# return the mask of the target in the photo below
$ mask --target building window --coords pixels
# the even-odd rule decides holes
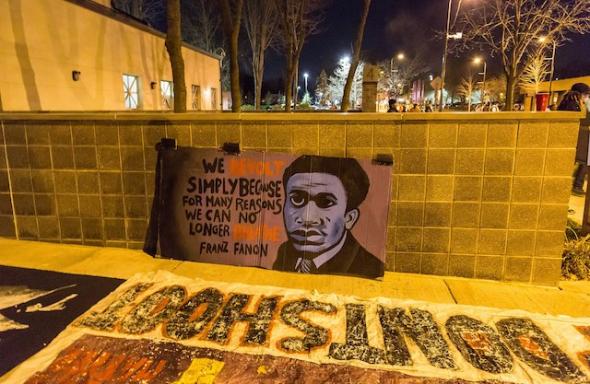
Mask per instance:
[[[127,74],[123,74],[122,78],[123,82],[124,98],[125,109],[139,109],[139,80],[138,76],[131,75]]]
[[[201,109],[201,89],[199,85],[194,85],[193,83],[192,88],[192,109],[198,111],[202,110]]]
[[[173,83],[170,81],[164,80],[160,80],[160,89],[162,105],[163,109],[172,109],[174,104]]]
[[[211,108],[212,110],[216,110],[217,108],[217,92],[216,88],[211,88]]]

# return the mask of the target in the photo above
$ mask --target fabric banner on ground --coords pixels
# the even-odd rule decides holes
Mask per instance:
[[[348,296],[322,294],[299,290],[186,279],[164,271],[134,277],[78,319],[49,346],[5,377],[6,382],[47,383],[121,383],[132,382],[155,383],[332,383],[355,382],[438,383],[484,382],[505,383],[587,383],[590,376],[590,319],[546,316],[519,311],[507,311],[482,307],[437,304],[382,298],[363,300]]]
[[[383,276],[390,191],[391,166],[373,164],[370,160],[361,160],[250,151],[232,155],[213,149],[183,148],[166,148],[161,146],[159,153],[157,184],[146,250],[153,255],[156,251],[156,243],[152,238],[159,237],[159,253],[165,257],[187,260],[261,267],[269,269],[306,273],[349,274],[375,278]]]
[[[71,322],[124,282],[122,280],[20,268],[0,266],[0,376],[44,347]]]

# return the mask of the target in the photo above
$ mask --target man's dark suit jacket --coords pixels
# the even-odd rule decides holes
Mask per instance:
[[[314,273],[321,274],[342,274],[357,275],[374,278],[384,276],[384,264],[377,258],[362,247],[349,232],[341,250],[333,257],[317,269]],[[277,255],[277,258],[273,265],[273,270],[289,271],[294,272],[298,258],[303,257],[303,253],[294,249],[291,243],[288,241],[280,245]]]

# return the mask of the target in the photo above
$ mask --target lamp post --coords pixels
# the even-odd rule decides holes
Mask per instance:
[[[480,57],[477,57],[473,59],[474,64],[478,65],[482,63],[483,61],[483,72],[478,74],[483,76],[482,82],[481,99],[482,104],[483,104],[485,97],[485,88],[486,78],[487,68],[487,64],[486,60],[485,60]]]
[[[552,96],[552,84],[554,76],[555,61],[556,51],[556,43],[555,39],[551,39],[552,47],[552,52],[551,57],[548,58],[544,57],[544,60],[550,60],[550,71],[549,76],[550,74],[549,83],[549,93],[550,103],[553,103]],[[547,41],[548,37],[544,36],[543,36],[538,39],[540,43],[544,45]]]
[[[452,5],[452,0],[449,0],[448,5],[447,18],[445,38],[444,51],[442,60],[441,79],[441,88],[439,98],[439,111],[443,112],[443,95],[445,83],[446,69],[446,65],[448,49],[448,44],[450,28],[451,13]]]
[[[444,51],[442,60],[441,79],[441,89],[439,97],[439,111],[443,110],[443,96],[445,84],[446,70],[446,66],[448,50],[448,43],[449,39],[457,39],[457,40],[462,38],[462,32],[460,32],[450,35],[452,4],[453,0],[449,0],[448,3],[447,18],[445,38]],[[456,21],[461,5],[462,0],[459,0],[458,3],[455,18]]]
[[[394,68],[394,58],[393,55],[390,61],[390,78],[392,86],[395,82],[394,77],[394,73],[398,72],[399,74],[399,67],[395,69]],[[405,55],[402,51],[395,56],[399,63],[405,59]]]
[[[398,72],[400,70],[398,69],[394,69],[393,64],[394,66],[394,58],[393,56],[390,60],[390,70],[392,77],[394,72]],[[396,59],[401,62],[402,61],[405,59],[405,54],[401,52],[396,55]]]
[[[220,57],[219,64],[219,80],[220,78],[219,87],[220,85],[219,92],[219,99],[220,99],[219,103],[220,111],[223,111],[223,61],[226,55],[226,53],[223,48],[219,47],[215,50],[215,54],[216,54]]]
[[[305,93],[309,92],[308,91],[308,86],[307,88],[308,80],[308,76],[309,76],[307,72],[305,73],[304,74],[305,89]]]

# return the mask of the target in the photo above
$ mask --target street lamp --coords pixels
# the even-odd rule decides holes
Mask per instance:
[[[307,72],[304,73],[305,89],[305,93],[309,92],[308,91],[308,86],[307,88],[308,80],[308,76],[309,76]]]
[[[482,104],[483,104],[485,97],[485,85],[486,81],[487,63],[485,60],[480,57],[477,57],[473,59],[473,63],[476,65],[480,65],[483,61],[483,72],[481,73],[477,73],[483,75],[482,83],[482,87],[481,94],[482,92],[481,100]]]
[[[399,69],[394,69],[393,65],[394,63],[394,58],[392,55],[392,57],[390,60],[390,67],[391,73],[399,71],[397,70]],[[401,52],[397,54],[396,57],[398,61],[403,61],[405,58],[405,54],[402,52]]]

